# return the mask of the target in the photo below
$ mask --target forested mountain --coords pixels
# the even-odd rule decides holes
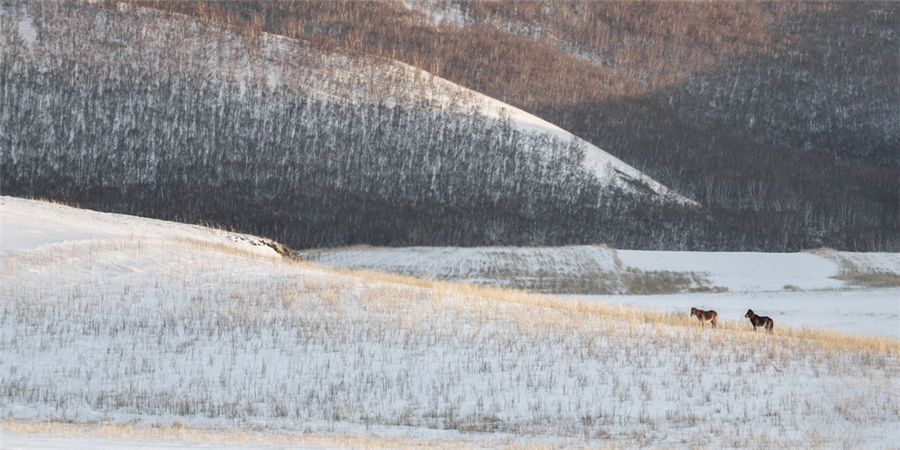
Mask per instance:
[[[11,5],[3,16],[2,98],[2,191],[9,194],[47,197],[98,208],[194,222],[208,222],[267,235],[295,247],[330,246],[356,243],[399,244],[515,244],[608,241],[636,247],[652,239],[687,247],[688,241],[656,223],[680,222],[693,213],[693,203],[595,147],[542,120],[411,67],[385,59],[323,50],[283,37],[246,32],[132,5],[42,2]],[[37,35],[25,40],[18,29],[26,19]]]
[[[823,246],[852,250],[900,250],[900,87],[897,54],[900,7],[892,2],[557,2],[424,0],[396,1],[239,1],[219,2],[144,0],[96,3],[16,2],[4,4],[0,125],[2,193],[50,197],[94,207],[190,221],[207,221],[269,236],[298,247],[347,244],[542,245],[605,242],[616,247],[667,249],[789,250]],[[25,42],[15,28],[26,15],[35,23],[37,39]],[[544,123],[515,108],[503,109],[459,84],[544,118]],[[673,190],[597,150],[599,146]]]

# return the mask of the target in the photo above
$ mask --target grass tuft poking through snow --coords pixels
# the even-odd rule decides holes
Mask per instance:
[[[223,236],[203,238],[144,236],[145,223],[134,219],[135,236],[67,241],[2,254],[0,277],[0,414],[13,422],[131,423],[228,432],[251,429],[267,434],[319,433],[360,436],[402,436],[452,445],[526,445],[799,446],[888,446],[896,442],[900,411],[894,380],[900,367],[900,341],[806,328],[776,327],[775,334],[752,333],[743,322],[720,320],[718,329],[702,328],[687,315],[588,301],[576,301],[512,290],[416,279],[378,273],[331,269],[241,250],[244,241]]]

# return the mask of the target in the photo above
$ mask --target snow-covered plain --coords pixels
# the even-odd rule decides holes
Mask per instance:
[[[894,338],[865,337],[792,327],[776,316],[776,334],[754,333],[727,309],[718,329],[701,328],[682,311],[671,313],[623,307],[592,299],[585,301],[331,269],[281,258],[259,238],[221,231],[0,196],[0,415],[13,423],[123,424],[133,427],[171,427],[217,431],[241,430],[298,436],[319,433],[397,440],[395,445],[574,446],[626,445],[744,447],[844,446],[873,448],[894,446],[900,436],[900,403],[895,383],[900,363],[900,343]],[[41,446],[5,424],[0,436],[16,445]],[[122,440],[97,436],[62,441],[75,447]],[[181,438],[146,442],[150,446],[178,446]],[[795,306],[828,314],[813,301]],[[701,300],[728,294],[705,294]]]
[[[449,281],[524,288],[559,294],[580,294],[569,298],[655,308],[667,311],[689,311],[691,307],[716,310],[725,317],[742,320],[747,309],[773,317],[779,325],[823,327],[855,333],[900,337],[900,287],[870,288],[839,277],[846,272],[879,274],[900,277],[900,254],[840,252],[829,250],[793,253],[716,252],[682,252],[617,250],[602,246],[579,246],[548,248],[490,247],[474,248],[430,247],[385,248],[361,246],[300,252],[302,257],[330,266],[388,272]],[[659,290],[664,292],[651,295],[633,295],[652,281],[660,282]],[[596,295],[597,290],[613,295]]]
[[[776,329],[782,326],[828,328],[856,334],[882,335],[900,339],[900,288],[884,288],[837,291],[798,291],[708,294],[636,295],[595,296],[578,298],[632,306],[654,308],[666,311],[689,311],[691,307],[716,310],[721,318],[750,323],[744,316],[747,310],[752,308],[756,314],[772,317]]]

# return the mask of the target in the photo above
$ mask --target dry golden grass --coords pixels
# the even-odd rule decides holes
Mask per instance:
[[[809,253],[830,259],[840,266],[841,272],[832,278],[844,281],[853,285],[871,288],[875,288],[896,287],[900,286],[900,274],[881,270],[876,270],[862,266],[848,256],[843,254],[832,248],[823,247],[821,248],[806,250],[805,252]]]
[[[282,259],[283,263],[295,265],[358,280],[415,287],[434,291],[432,298],[440,299],[448,293],[474,299],[486,299],[499,302],[551,309],[561,312],[576,313],[581,318],[597,322],[624,321],[631,324],[669,325],[673,326],[696,327],[697,323],[685,314],[666,313],[655,309],[613,305],[603,302],[563,299],[550,295],[530,293],[515,289],[442,281],[380,272],[334,268],[306,261]],[[852,335],[838,331],[805,327],[796,328],[777,325],[772,338],[786,341],[797,348],[836,351],[871,352],[900,356],[900,341],[887,337]],[[3,265],[9,269],[20,266],[47,263],[69,255],[109,251],[142,250],[149,245],[153,245],[151,241],[138,239],[102,240],[69,247],[56,249],[49,253],[38,251],[4,256]],[[197,249],[260,260],[279,260],[279,257],[256,252],[223,240],[204,240],[182,236],[172,236],[168,238],[175,243]],[[736,333],[749,340],[758,340],[763,333],[754,333],[745,321],[720,320],[718,330]],[[391,295],[376,295],[383,307],[400,297]],[[815,253],[829,253],[826,249]],[[335,296],[341,295],[336,291]]]
[[[205,444],[278,446],[332,448],[456,448],[466,447],[460,442],[443,442],[405,437],[386,437],[371,435],[339,434],[325,433],[298,433],[266,432],[260,429],[240,431],[189,427],[179,425],[139,426],[124,424],[44,422],[30,422],[7,420],[0,423],[0,429],[20,433],[38,433],[69,437],[88,437],[148,442],[174,440]]]
[[[36,421],[0,420],[0,430],[23,434],[46,434],[74,438],[94,438],[143,442],[151,445],[155,441],[180,441],[210,445],[266,446],[302,448],[388,448],[392,449],[435,448],[445,449],[482,448],[488,445],[493,448],[537,449],[566,448],[590,448],[585,444],[574,441],[556,445],[519,442],[507,437],[497,437],[485,436],[484,441],[476,438],[463,439],[459,438],[431,439],[402,436],[381,436],[374,433],[332,432],[313,432],[293,433],[265,430],[261,427],[242,430],[210,429],[173,424],[140,426],[128,424],[117,424],[86,422]],[[610,445],[603,448],[625,448]]]
[[[77,203],[69,203],[62,201],[48,198],[44,197],[21,197],[23,198],[41,202],[54,205],[75,208],[81,208]]]
[[[270,260],[277,257],[274,255],[253,251],[226,241],[218,240],[204,240],[182,236],[174,236],[169,239],[175,242],[192,248],[211,251],[219,253],[223,253],[236,256],[253,259],[261,259]]]
[[[639,323],[688,327],[697,327],[697,322],[685,314],[666,313],[655,309],[613,305],[602,302],[560,299],[550,295],[534,294],[514,289],[439,281],[378,272],[331,268],[307,262],[301,262],[307,266],[369,281],[394,283],[471,297],[571,312],[599,321],[625,321],[632,324]],[[805,327],[798,328],[779,326],[770,337],[780,340],[802,349],[816,349],[826,351],[872,352],[900,356],[900,340],[887,337],[852,335],[838,331]],[[745,321],[720,320],[717,330],[736,333],[748,342],[758,340],[765,333],[753,331]]]
[[[885,272],[849,272],[834,277],[834,278],[851,283],[855,285],[873,288],[900,287],[900,274]]]
[[[334,265],[335,258],[343,253],[356,254],[336,265],[344,268],[394,273],[399,275],[461,283],[473,282],[477,284],[507,288],[541,294],[568,295],[654,295],[687,292],[726,292],[727,288],[713,285],[705,273],[690,271],[644,270],[625,266],[615,250],[603,244],[589,246],[602,249],[599,255],[590,253],[586,246],[534,247],[484,247],[482,257],[468,260],[449,257],[450,263],[445,262],[426,269],[403,261],[402,251],[394,254],[395,264],[373,266],[366,262],[365,254],[385,251],[389,254],[396,249],[357,245],[337,248],[304,250],[296,253],[306,260]],[[416,250],[421,255],[427,255],[435,250]],[[595,257],[609,260],[600,263]],[[541,261],[541,265],[534,265],[534,261]],[[443,251],[451,248],[435,248]]]
[[[437,281],[383,273],[331,268],[304,261],[259,256],[242,243],[170,236],[165,239],[82,242],[57,247],[48,269],[84,271],[72,280],[85,280],[84,274],[143,254],[150,262],[169,257],[154,269],[162,283],[137,283],[130,279],[99,294],[80,284],[57,292],[35,293],[30,283],[6,286],[15,302],[2,311],[13,325],[66,339],[71,335],[115,336],[110,345],[118,346],[125,336],[134,336],[134,342],[162,342],[167,351],[158,361],[181,360],[184,364],[152,370],[182,384],[176,395],[153,397],[135,403],[136,393],[123,389],[112,398],[102,384],[80,393],[97,411],[168,409],[192,426],[148,426],[45,422],[0,422],[0,429],[105,436],[113,439],[158,440],[175,439],[226,444],[339,447],[523,447],[534,442],[562,447],[616,443],[653,445],[656,433],[673,425],[699,429],[708,421],[716,427],[710,434],[725,446],[751,446],[750,436],[715,420],[721,413],[737,419],[743,395],[755,396],[796,375],[861,377],[866,395],[841,397],[833,403],[845,421],[888,422],[898,414],[870,404],[890,391],[887,383],[900,353],[900,343],[896,339],[855,336],[834,331],[776,326],[775,333],[752,332],[748,322],[721,320],[718,329],[702,328],[687,314],[527,293],[521,290]],[[206,403],[202,392],[188,387],[211,380],[190,370],[201,365],[243,368],[246,372],[223,371],[226,393],[242,392],[240,376],[267,377],[314,390],[321,398],[297,392],[286,398],[266,396]],[[555,411],[542,399],[537,412],[506,420],[499,412],[516,410],[515,398],[499,392],[527,391],[529,399],[554,397],[562,387],[575,402],[601,392],[589,401],[604,408],[573,405]],[[790,392],[778,392],[785,420],[817,421],[817,410],[831,404],[805,403]],[[406,365],[450,377],[449,384],[416,386],[417,370],[400,369],[380,382],[383,373]],[[352,426],[338,432],[304,432],[302,426],[287,426],[288,421],[334,421]],[[348,416],[339,397],[324,397],[335,383],[345,383],[360,401]],[[312,348],[314,355],[341,355],[344,370],[322,378],[329,357],[311,358],[299,348]],[[273,363],[287,353],[312,366],[305,375]],[[462,434],[446,439],[380,427],[454,430]],[[10,386],[19,401],[44,402],[22,381],[12,380]],[[143,366],[124,357],[120,362],[87,365],[139,374]],[[427,411],[382,408],[417,396],[421,392]],[[488,388],[467,397],[466,377],[482,378]],[[673,402],[672,411],[643,411],[639,402]],[[457,406],[463,397],[487,403],[458,415]],[[190,423],[191,418],[205,413],[222,420],[214,430],[208,422]],[[771,446],[794,447],[801,441],[771,437]],[[686,387],[704,376],[704,368],[716,368],[697,391]],[[777,405],[751,405],[751,415],[776,411]],[[448,360],[424,357],[436,348],[454,356]],[[320,417],[305,412],[322,409],[343,415]],[[154,361],[138,352],[137,360],[151,369]],[[16,353],[23,344],[6,340],[8,352]],[[180,326],[185,333],[152,332]],[[180,269],[170,270],[169,260],[181,260]],[[268,363],[251,356],[269,353]],[[131,347],[125,342],[118,354],[126,355]],[[84,364],[74,362],[71,370],[77,373]],[[181,306],[168,310],[169,299]],[[772,424],[765,417],[752,423]],[[615,409],[630,404],[634,411]],[[122,326],[110,326],[110,316]]]
[[[254,260],[278,260],[281,256],[259,252],[219,239],[212,239],[206,240],[177,235],[173,235],[162,239],[138,237],[124,238],[96,239],[84,242],[70,243],[63,246],[54,245],[48,248],[44,248],[12,254],[0,255],[0,263],[4,269],[0,274],[7,273],[13,273],[26,267],[40,267],[62,262],[68,259],[75,258],[91,261],[93,256],[105,253],[116,252],[142,252],[153,247],[158,247],[173,243],[182,246],[203,251],[231,255]]]

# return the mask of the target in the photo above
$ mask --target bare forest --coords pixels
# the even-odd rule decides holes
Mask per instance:
[[[217,225],[265,235],[297,248],[365,243],[381,245],[555,245],[603,242],[618,248],[788,251],[826,246],[850,250],[900,250],[900,90],[896,53],[900,7],[891,2],[837,3],[460,2],[451,0],[407,2],[106,2],[102,4],[13,2],[0,17],[5,43],[0,49],[0,191],[5,194],[52,198],[97,208]],[[348,103],[306,91],[222,74],[241,68],[211,69],[201,60],[211,53],[257,51],[253,64],[264,64],[266,33],[293,39],[314,50],[344,57],[401,61],[529,111],[608,151],[701,205],[698,209],[668,205],[605,186],[580,168],[579,146],[520,133],[502,122],[472,114],[440,113],[411,104],[376,101]],[[16,14],[33,17],[40,41],[32,45],[15,37]],[[189,47],[180,41],[185,32],[207,35],[205,46]],[[538,151],[553,148],[552,158]]]

